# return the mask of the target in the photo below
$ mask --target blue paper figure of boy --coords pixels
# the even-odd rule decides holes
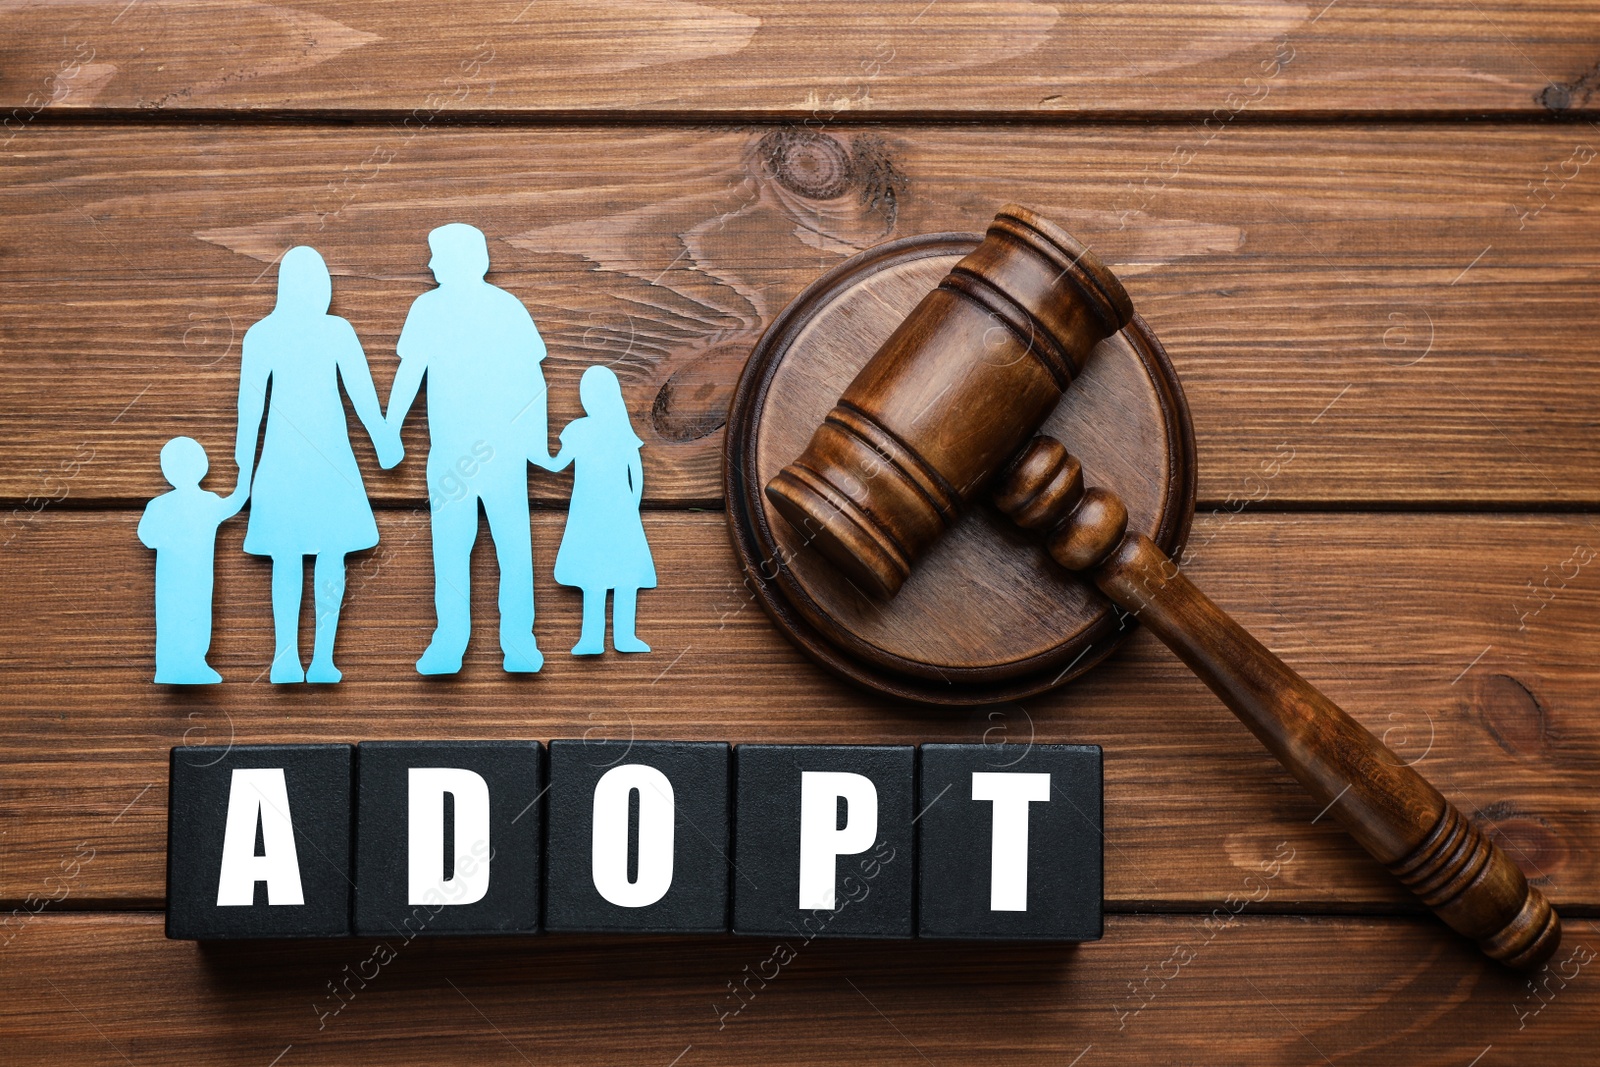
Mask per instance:
[[[148,503],[136,531],[141,542],[156,551],[156,682],[170,684],[213,684],[223,679],[206,661],[212,635],[213,575],[215,536],[220,523],[238,513],[245,501],[241,493],[225,498],[199,487],[209,465],[204,448],[192,438],[178,437],[167,442],[160,454],[161,471],[173,489]]]

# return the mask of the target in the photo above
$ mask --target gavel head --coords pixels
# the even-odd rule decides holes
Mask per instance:
[[[800,456],[773,478],[764,491],[778,512],[865,592],[884,599],[898,591],[917,559],[953,524],[967,505],[1036,433],[1097,343],[1122,329],[1133,318],[1130,300],[1115,276],[1081,243],[1031,210],[1009,204],[997,215],[983,239],[909,314],[847,388]]]

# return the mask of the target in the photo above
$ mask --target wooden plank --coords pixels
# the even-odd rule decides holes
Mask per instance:
[[[1595,982],[1596,923],[1578,920],[1539,986],[1484,961],[1434,921],[1242,916],[1208,931],[1198,916],[1108,916],[1104,941],[1075,948],[1056,945],[790,940],[781,955],[773,943],[739,938],[623,939],[576,935],[515,939],[310,942],[202,946],[163,940],[159,915],[58,915],[36,917],[7,948],[0,988],[5,993],[8,1051],[18,1062],[104,1064],[140,1062],[403,1064],[466,1060],[498,1064],[933,1063],[1112,1064],[1193,1063],[1203,1051],[1225,1050],[1225,1062],[1288,1065],[1339,1063],[1433,1067],[1507,1063],[1588,1064],[1600,1042],[1600,983]]]
[[[229,479],[239,336],[273,304],[272,262],[293,242],[315,243],[336,273],[335,304],[358,328],[385,396],[405,308],[426,287],[424,234],[436,223],[469,218],[493,236],[497,279],[528,303],[548,338],[553,428],[576,414],[576,377],[593,361],[615,362],[646,443],[647,490],[656,505],[713,505],[719,496],[720,425],[737,371],[760,332],[801,287],[848,254],[892,236],[982,226],[1005,199],[1033,204],[1077,231],[1118,268],[1186,380],[1199,441],[1202,504],[1538,507],[1600,504],[1600,365],[1579,359],[1600,323],[1589,280],[1600,266],[1600,189],[1575,127],[1403,127],[1235,128],[1203,147],[1192,128],[834,130],[810,141],[786,130],[434,130],[413,140],[389,130],[32,129],[0,161],[0,206],[9,221],[0,295],[0,496],[25,509],[49,499],[140,501],[163,490],[155,462],[161,442],[180,432],[197,436]],[[420,462],[383,475],[360,446],[375,496],[409,506],[425,496]],[[1531,193],[1528,185],[1564,163],[1578,176]],[[534,478],[536,497],[561,499],[565,481]],[[1177,145],[1196,149],[1175,177],[1163,164]],[[422,455],[421,420],[414,420],[409,451]]]
[[[275,687],[260,679],[270,657],[269,565],[241,554],[238,523],[225,529],[220,546],[214,665],[229,679],[223,686],[184,692],[152,684],[152,556],[134,541],[135,512],[45,512],[0,554],[10,611],[0,618],[0,746],[8,760],[0,791],[0,899],[14,901],[58,885],[60,863],[84,847],[95,854],[72,885],[72,900],[158,903],[164,892],[166,750],[175,744],[365,739],[619,737],[798,742],[1089,742],[1105,746],[1106,897],[1115,905],[1214,906],[1281,843],[1298,857],[1272,899],[1275,907],[1387,910],[1414,906],[1382,870],[1353,846],[1197,680],[1147,634],[1137,633],[1110,662],[1055,694],[992,710],[919,709],[873,698],[826,677],[780,638],[740,585],[719,514],[652,513],[646,518],[663,586],[642,595],[640,631],[654,654],[578,661],[563,653],[576,638],[578,595],[549,581],[561,517],[541,510],[534,524],[540,639],[549,659],[538,678],[507,678],[493,640],[493,575],[486,550],[477,554],[478,637],[458,681],[421,680],[411,667],[432,629],[428,536],[421,515],[382,513],[380,549],[351,561],[338,658],[346,679],[339,687]],[[1599,679],[1591,650],[1600,633],[1595,527],[1588,517],[1353,515],[1250,516],[1201,519],[1191,539],[1194,579],[1261,638],[1426,773],[1468,813],[1476,813],[1558,904],[1600,906],[1600,814],[1589,800],[1600,761]]]
[[[601,12],[577,0],[501,0],[448,14],[416,1],[364,6],[351,0],[319,0],[287,8],[262,2],[193,4],[174,0],[73,0],[8,4],[10,34],[3,102],[22,123],[46,105],[62,111],[128,109],[346,112],[376,108],[429,121],[442,112],[532,115],[731,115],[826,120],[834,115],[1057,116],[1247,109],[1272,112],[1536,113],[1592,107],[1600,14],[1588,6],[1542,2],[1486,8],[1466,0],[1409,5],[1397,0],[1300,4],[1269,0],[1196,5],[1167,0],[1135,4],[1059,5],[1029,0],[804,0],[745,0],[708,4],[677,0],[619,0]]]

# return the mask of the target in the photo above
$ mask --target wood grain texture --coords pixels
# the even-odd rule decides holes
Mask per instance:
[[[427,528],[421,515],[379,513],[381,546],[351,563],[338,658],[346,680],[337,687],[278,687],[259,680],[271,651],[268,565],[240,553],[241,526],[225,527],[220,544],[214,664],[229,681],[197,692],[152,685],[152,556],[134,540],[137,512],[45,512],[0,554],[0,576],[13,609],[0,618],[0,748],[9,753],[0,806],[7,860],[0,868],[0,900],[54,891],[62,863],[83,842],[96,853],[74,884],[73,901],[159,903],[164,883],[166,751],[171,745],[379,739],[621,737],[813,743],[1025,742],[1102,744],[1105,749],[1106,896],[1114,906],[1217,904],[1282,841],[1298,853],[1273,905],[1318,910],[1406,908],[1404,892],[1380,866],[1360,852],[1177,660],[1146,633],[1135,634],[1107,663],[1054,695],[990,709],[940,711],[873,698],[824,675],[781,638],[740,585],[720,514],[651,513],[646,522],[663,585],[641,595],[640,634],[657,652],[581,662],[564,654],[577,635],[579,595],[549,581],[560,516],[538,511],[534,528],[539,638],[549,660],[537,678],[507,678],[493,640],[493,563],[480,543],[475,574],[477,635],[459,681],[421,680],[411,667],[432,628]],[[1189,571],[1226,609],[1483,823],[1558,906],[1600,907],[1600,818],[1589,799],[1600,759],[1599,677],[1589,650],[1600,637],[1598,564],[1567,562],[1597,535],[1585,517],[1244,515],[1197,519]]]
[[[1294,1067],[1336,1063],[1445,1067],[1469,1064],[1587,1065],[1600,1030],[1595,922],[1577,921],[1570,944],[1537,987],[1481,962],[1422,920],[1242,916],[1208,930],[1201,916],[1107,916],[1105,940],[1077,947],[923,942],[793,942],[794,959],[777,969],[772,941],[738,938],[609,938],[575,935],[514,939],[384,941],[394,956],[377,955],[376,941],[208,946],[163,941],[159,916],[59,915],[39,916],[5,948],[0,988],[8,1006],[7,1053],[21,1063],[117,1064],[151,1062],[384,1064],[422,1062],[610,1064],[898,1064],[993,1063],[1050,1064],[1255,1063]],[[139,975],[140,996],[127,996],[129,975]]]
[[[155,464],[161,442],[179,432],[197,436],[229,479],[239,336],[273,304],[273,260],[296,241],[317,245],[335,273],[335,309],[354,323],[387,396],[396,336],[410,301],[428,287],[424,237],[432,225],[468,217],[492,236],[497,281],[526,301],[546,335],[553,428],[576,414],[576,378],[589,363],[614,362],[644,438],[647,494],[656,506],[716,502],[721,425],[736,374],[765,325],[816,275],[858,250],[899,234],[981,229],[1005,199],[1035,206],[1076,233],[1114,267],[1177,365],[1195,415],[1202,505],[1586,507],[1600,503],[1600,365],[1579,357],[1600,325],[1597,163],[1540,200],[1527,189],[1594,136],[1588,126],[1234,128],[1203,149],[1192,125],[1040,130],[988,130],[573,130],[437,129],[415,138],[383,129],[94,128],[30,128],[0,155],[0,207],[9,222],[1,266],[0,495],[15,504],[61,494],[63,465],[92,453],[65,488],[73,500],[143,500],[163,489]],[[418,420],[401,470],[380,476],[365,451],[375,497],[409,506],[425,496]],[[1174,177],[1162,161],[1184,144],[1197,153]],[[565,482],[533,478],[539,499],[562,499]],[[385,166],[370,162],[375,149],[397,153]]]
[[[578,0],[500,0],[446,13],[415,0],[374,5],[345,0],[302,3],[78,0],[7,5],[9,49],[0,102],[26,116],[45,106],[64,111],[119,109],[342,112],[375,109],[431,117],[440,111],[529,115],[825,117],[840,114],[988,117],[1223,111],[1241,105],[1268,112],[1547,113],[1593,108],[1600,15],[1589,6],[1542,2],[1497,6],[1450,0],[1419,6],[1393,0],[1336,3],[1247,0],[1198,6],[1177,1],[1072,5],[1019,0],[718,0],[618,0],[600,11]]]

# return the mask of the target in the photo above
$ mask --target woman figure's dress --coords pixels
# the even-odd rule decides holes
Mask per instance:
[[[252,327],[246,339],[246,377],[253,340],[278,357],[259,377],[271,376],[270,401],[261,456],[252,480],[250,517],[243,549],[250,554],[269,556],[341,555],[375,546],[380,538],[350,441],[338,377],[341,358],[348,366],[366,362],[354,330],[345,319],[323,315],[310,319],[298,316],[280,323],[270,316]]]

